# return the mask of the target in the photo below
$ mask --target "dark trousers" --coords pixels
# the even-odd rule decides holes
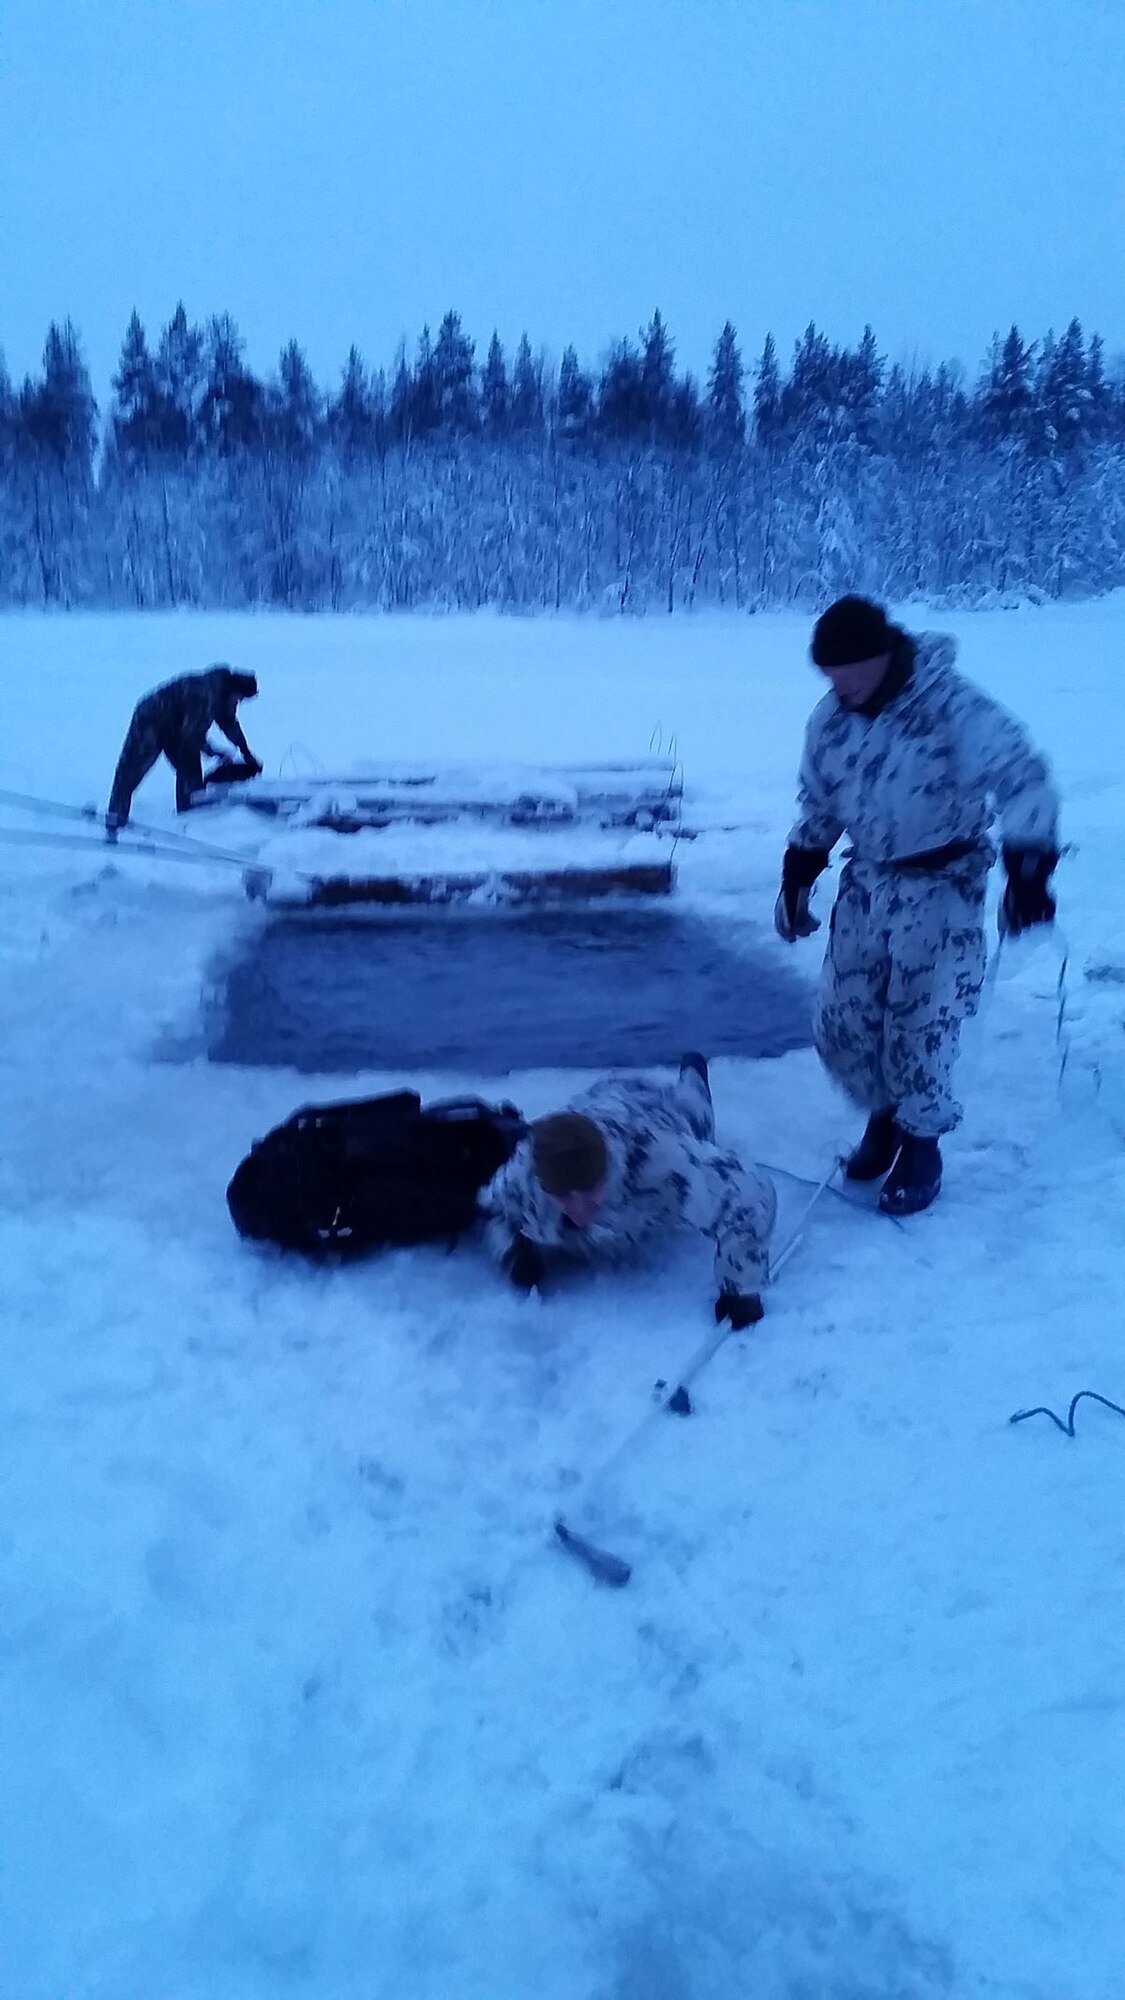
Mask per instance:
[[[113,826],[127,823],[134,792],[163,753],[175,772],[176,810],[182,814],[190,810],[192,794],[203,789],[201,745],[169,737],[142,715],[134,715],[125,739],[114,776],[107,816]]]

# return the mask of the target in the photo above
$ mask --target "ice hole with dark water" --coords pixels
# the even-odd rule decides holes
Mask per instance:
[[[617,908],[596,910],[539,909],[514,913],[426,912],[408,915],[284,914],[270,920],[218,974],[207,1027],[209,1059],[222,1063],[290,1067],[302,1073],[433,1070],[480,1076],[540,1068],[644,1067],[676,1061],[686,1048],[712,1055],[775,1056],[810,1042],[810,989],[782,966],[756,927],[714,923],[670,909]]]

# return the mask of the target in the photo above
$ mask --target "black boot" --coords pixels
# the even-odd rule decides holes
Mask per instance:
[[[895,1121],[894,1109],[890,1108],[872,1113],[860,1142],[845,1162],[845,1177],[853,1181],[868,1182],[882,1178],[892,1167],[903,1141]]]
[[[903,1133],[898,1158],[881,1191],[879,1205],[884,1212],[898,1216],[916,1213],[928,1208],[936,1198],[942,1185],[942,1159],[938,1140]]]

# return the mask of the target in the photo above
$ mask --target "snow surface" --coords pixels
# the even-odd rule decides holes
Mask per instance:
[[[1085,1404],[1073,1443],[1040,1419],[1011,1430],[1009,1412],[1090,1386],[1125,1401],[1122,1093],[1125,954],[1125,602],[930,620],[961,635],[965,669],[1018,709],[1056,760],[1073,847],[1059,874],[1068,957],[1067,1076],[1056,1088],[1056,953],[1050,944],[1008,959],[964,1056],[965,1125],[948,1146],[947,1189],[935,1211],[902,1230],[823,1198],[757,1329],[726,1344],[698,1385],[695,1417],[656,1423],[595,1504],[579,1487],[708,1332],[709,1251],[688,1240],[640,1270],[579,1277],[540,1305],[506,1294],[479,1254],[402,1253],[322,1272],[241,1246],[223,1207],[225,1179],[251,1139],[299,1102],[402,1083],[209,1066],[200,1054],[200,994],[213,960],[265,918],[243,900],[237,868],[0,841],[0,1303],[4,1336],[0,1469],[0,1992],[14,2000],[523,2000],[963,2000],[1114,2000],[1123,1990],[1123,1423]],[[2,620],[0,787],[78,804],[103,798],[133,700],[159,679],[226,657],[262,678],[246,727],[271,776],[380,756],[539,761],[642,755],[676,737],[698,840],[679,849],[680,898],[715,921],[757,910],[767,933],[803,720],[816,694],[798,618],[615,622],[136,617]],[[816,1179],[857,1123],[803,1051],[776,1061],[715,1065],[721,1135],[773,1166]],[[625,1592],[600,1590],[550,1542],[558,1507],[636,1563]],[[478,1080],[536,1113],[585,1080],[571,1071]],[[145,823],[173,827],[170,774],[158,769],[137,799]],[[809,1191],[780,1177],[784,1244]],[[84,832],[6,808],[3,827]],[[425,1094],[466,1083],[424,1074]]]

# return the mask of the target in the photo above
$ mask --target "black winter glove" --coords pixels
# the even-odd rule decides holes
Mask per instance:
[[[806,849],[792,846],[786,849],[783,861],[782,882],[774,913],[775,928],[783,941],[792,943],[801,938],[813,935],[820,926],[819,920],[812,916],[809,909],[810,890],[829,863],[829,852],[824,849]]]
[[[502,1267],[514,1287],[525,1294],[529,1293],[541,1284],[545,1269],[542,1251],[527,1237],[521,1232],[514,1239],[502,1260]]]
[[[732,1330],[736,1332],[742,1331],[764,1318],[764,1306],[759,1295],[742,1295],[725,1287],[715,1302],[714,1310],[716,1322],[721,1324],[725,1320],[729,1320]]]
[[[1055,849],[1022,848],[1004,845],[1003,860],[1007,875],[1007,881],[1002,900],[999,919],[1001,934],[1018,936],[1028,928],[1054,922],[1057,905],[1050,888],[1050,880],[1060,857]]]

